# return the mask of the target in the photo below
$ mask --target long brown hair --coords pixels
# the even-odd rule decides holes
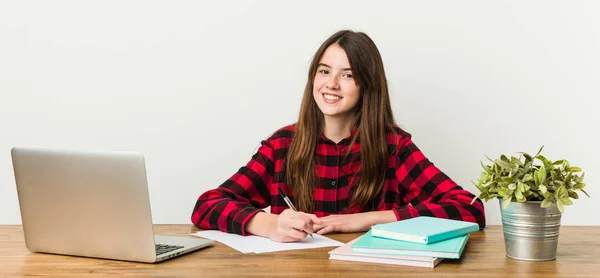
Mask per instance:
[[[386,131],[395,123],[390,103],[387,82],[381,56],[375,44],[365,33],[348,30],[343,30],[335,33],[322,44],[313,57],[310,68],[298,119],[292,141],[286,157],[285,165],[286,169],[286,181],[293,189],[297,206],[300,211],[313,212],[313,188],[319,182],[315,172],[315,161],[317,141],[324,125],[324,117],[313,98],[313,84],[319,62],[327,48],[333,44],[337,44],[345,51],[351,67],[353,75],[360,91],[360,99],[354,110],[355,114],[351,129],[358,129],[351,141],[353,145],[359,137],[360,143],[360,179],[354,189],[350,205],[354,207],[366,206],[376,200],[381,193],[385,179],[388,157],[388,153],[386,141]]]

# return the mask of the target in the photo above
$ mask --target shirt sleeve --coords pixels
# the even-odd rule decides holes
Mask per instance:
[[[247,164],[239,169],[236,173],[217,188],[203,193],[198,199],[193,211],[191,219],[194,225],[201,229],[210,229],[243,235],[249,235],[244,228],[249,219],[264,208],[269,206],[270,194],[268,189],[268,185],[272,179],[274,171],[274,152],[272,146],[266,141],[262,141],[260,147]]]
[[[410,138],[403,138],[401,146],[397,154],[399,162],[395,172],[396,176],[399,181],[399,192],[403,201],[406,206],[394,209],[397,219],[400,220],[421,216],[428,216],[466,221],[477,223],[481,229],[485,228],[485,213],[483,203],[478,199],[471,205],[474,195],[458,185],[427,159]]]

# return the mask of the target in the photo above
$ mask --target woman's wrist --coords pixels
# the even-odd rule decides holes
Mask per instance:
[[[274,228],[277,220],[277,215],[272,214],[261,211],[253,216],[248,222],[246,226],[246,232],[255,235],[264,237],[269,238],[270,234]]]
[[[397,221],[395,213],[391,210],[388,210],[384,211],[377,211],[367,212],[369,215],[368,221],[371,227],[372,226],[378,224],[382,224]]]

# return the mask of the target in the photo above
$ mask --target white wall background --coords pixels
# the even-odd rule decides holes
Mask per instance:
[[[370,34],[382,53],[392,93],[392,104],[399,124],[412,134],[415,142],[434,163],[464,187],[475,192],[471,181],[478,178],[481,159],[524,151],[534,153],[545,144],[544,155],[553,160],[565,158],[584,169],[591,198],[583,197],[565,211],[564,225],[600,225],[600,218],[593,213],[600,210],[598,125],[600,118],[600,1],[253,1],[0,1],[0,224],[20,224],[20,218],[9,148],[19,146],[141,151],[146,157],[154,223],[187,223],[198,195],[217,186],[248,161],[260,141],[281,126],[295,122],[311,56],[327,37],[339,29],[350,28]],[[498,203],[486,203],[488,224],[500,224]]]

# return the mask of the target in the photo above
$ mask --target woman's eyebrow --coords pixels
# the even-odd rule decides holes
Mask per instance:
[[[328,65],[323,63],[319,63],[318,66],[323,66],[325,67],[330,68],[332,67]],[[352,69],[350,68],[344,68],[341,70],[346,71],[352,71]]]

